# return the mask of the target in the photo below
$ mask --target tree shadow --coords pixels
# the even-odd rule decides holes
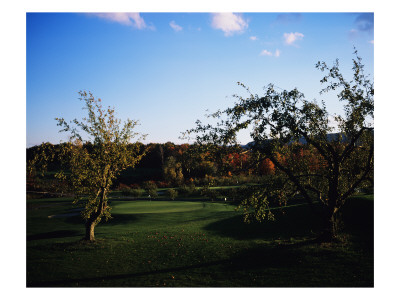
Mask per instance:
[[[347,227],[356,230],[361,230],[362,232],[369,233],[373,232],[374,226],[374,203],[375,202],[363,199],[353,198],[346,202],[343,208],[342,215],[343,221],[346,223]]]
[[[303,255],[302,251],[293,251],[293,247],[283,246],[259,245],[250,249],[244,250],[231,259],[230,264],[225,265],[228,271],[236,271],[241,269],[252,270],[271,268],[280,267],[278,268],[289,267],[295,265],[298,261],[302,259]]]
[[[204,268],[208,269],[215,267],[221,268],[227,274],[233,274],[233,272],[241,272],[246,271],[257,272],[262,269],[291,267],[295,265],[300,261],[304,259],[305,254],[301,251],[293,251],[293,248],[284,246],[259,245],[245,250],[230,258],[211,261],[188,265],[138,272],[123,274],[85,278],[65,279],[42,282],[29,281],[27,287],[57,287],[73,285],[79,283],[80,287],[89,286],[101,286],[105,281],[124,280],[128,279],[133,280],[140,277],[161,274],[166,274],[180,272],[189,272]],[[327,256],[330,253],[322,253],[321,255]],[[116,283],[115,286],[121,286]]]
[[[322,220],[319,216],[314,214],[309,207],[305,206],[300,207],[291,207],[286,209],[282,212],[278,211],[274,212],[276,220],[272,221],[245,223],[242,216],[236,216],[217,221],[204,227],[204,229],[218,235],[233,238],[239,240],[246,240],[258,238],[270,239],[274,240],[279,239],[288,239],[294,237],[308,237],[322,230]]]
[[[35,234],[27,236],[27,241],[39,240],[44,239],[63,238],[67,237],[71,237],[81,235],[81,232],[74,230],[56,230],[58,231],[47,232],[45,233]]]
[[[127,274],[114,275],[106,276],[102,276],[89,278],[71,279],[60,280],[48,282],[28,282],[27,287],[48,287],[67,286],[79,282],[81,286],[86,286],[87,284],[105,281],[106,280],[115,280],[132,278],[133,279],[136,277],[175,272],[182,271],[199,268],[207,267],[229,263],[231,260],[220,260],[216,261],[195,264],[187,266],[174,267],[156,270],[139,272]]]
[[[112,214],[112,218],[106,222],[103,223],[103,225],[125,225],[127,224],[136,222],[140,220],[141,218],[142,217],[138,214]]]
[[[374,202],[370,200],[366,200],[361,198],[354,198],[346,202],[343,208],[341,215],[343,223],[343,231],[350,234],[364,249],[368,249],[373,251],[374,247]]]
[[[84,222],[81,216],[79,214],[77,215],[76,215],[65,217],[65,220],[64,221],[69,224],[78,225],[83,225],[84,223]]]

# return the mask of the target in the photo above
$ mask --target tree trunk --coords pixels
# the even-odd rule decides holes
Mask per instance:
[[[85,224],[86,231],[85,236],[85,240],[87,241],[91,241],[91,242],[95,241],[94,229],[96,225],[100,222],[101,218],[102,217],[107,206],[106,195],[105,188],[100,191],[101,194],[99,203],[97,209],[87,220]]]
[[[85,227],[86,225],[86,229],[85,240],[88,241],[92,242],[95,241],[94,229],[96,224],[95,222],[91,221],[87,221]]]
[[[325,223],[322,235],[318,238],[319,241],[324,242],[329,242],[334,241],[336,237],[338,232],[338,221],[339,223],[338,214],[338,208],[334,207],[333,209],[328,208],[324,219],[325,219]]]
[[[333,241],[336,237],[338,229],[338,200],[339,194],[338,190],[340,169],[337,155],[336,152],[333,158],[334,164],[332,172],[332,175],[329,180],[329,187],[327,208],[327,212],[325,217],[326,221],[324,232],[321,238],[327,242]]]

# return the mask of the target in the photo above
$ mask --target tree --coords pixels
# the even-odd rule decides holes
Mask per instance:
[[[169,183],[177,186],[178,185],[182,184],[184,180],[184,177],[182,171],[182,164],[179,162],[177,160],[174,156],[169,156],[166,160],[163,166],[163,171],[164,179]]]
[[[145,191],[145,192],[149,197],[154,199],[155,198],[158,196],[157,187],[156,183],[153,181],[146,181],[145,183],[144,181],[143,187]]]
[[[188,135],[196,133],[196,143],[201,144],[209,143],[228,146],[237,144],[236,136],[241,129],[252,128],[250,135],[254,141],[248,145],[254,161],[259,162],[269,158],[275,168],[275,183],[269,182],[267,187],[262,185],[255,187],[242,203],[245,208],[253,208],[256,220],[272,217],[268,206],[272,194],[285,202],[294,195],[299,194],[310,203],[318,201],[323,205],[326,228],[321,238],[328,241],[336,236],[339,213],[346,201],[357,189],[373,181],[373,158],[374,144],[373,137],[374,85],[364,73],[364,67],[356,50],[353,62],[353,77],[351,81],[346,80],[339,69],[338,59],[330,68],[325,62],[318,62],[315,67],[324,73],[321,83],[325,85],[320,94],[332,91],[336,93],[339,101],[343,102],[343,114],[332,116],[338,128],[330,124],[330,116],[323,101],[319,102],[306,100],[304,95],[296,89],[279,91],[273,84],[268,85],[263,96],[253,95],[247,87],[240,83],[251,96],[245,98],[235,95],[237,100],[233,106],[209,116],[218,119],[217,126],[204,125],[198,120],[196,128],[187,131]],[[306,155],[300,153],[301,148],[306,150]]]
[[[136,138],[140,139],[144,137],[132,131],[138,123],[129,119],[121,126],[121,120],[116,118],[114,109],[110,108],[104,109],[101,104],[101,99],[95,99],[92,94],[80,91],[80,101],[84,101],[84,107],[89,115],[80,121],[76,119],[68,123],[62,118],[56,118],[62,130],[71,134],[69,143],[65,143],[58,154],[63,163],[64,169],[56,175],[61,179],[68,179],[74,192],[74,204],[81,200],[86,204],[82,213],[86,229],[85,240],[95,241],[94,228],[102,219],[108,220],[111,216],[110,212],[111,208],[108,204],[108,195],[113,182],[120,172],[129,167],[134,167],[146,153],[141,151],[139,142],[129,143],[132,139]]]
[[[167,197],[171,199],[171,200],[175,200],[175,199],[178,195],[178,191],[174,189],[168,189],[166,192]]]

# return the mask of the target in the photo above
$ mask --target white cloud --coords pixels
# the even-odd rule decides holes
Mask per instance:
[[[351,29],[349,32],[349,37],[350,39],[354,39],[358,37],[358,30],[354,29]]]
[[[303,39],[304,35],[302,33],[294,32],[296,33],[291,32],[293,33],[284,33],[285,44],[286,43],[288,45],[294,45],[295,42]]]
[[[264,49],[264,50],[261,51],[260,56],[272,56],[279,57],[280,55],[280,50],[276,49],[275,53],[273,53],[269,51]]]
[[[211,26],[215,29],[219,29],[223,31],[225,34],[225,36],[230,36],[237,32],[240,33],[244,31],[248,26],[248,24],[239,14],[229,13],[213,13],[212,16],[212,22]]]
[[[92,13],[94,14],[89,14],[91,15],[114,22],[127,26],[131,26],[137,29],[152,28],[152,27],[147,26],[144,20],[140,15],[139,13]]]
[[[262,50],[260,54],[262,56],[272,56],[273,54],[273,53],[267,50]]]
[[[172,29],[177,32],[182,30],[183,28],[175,23],[175,21],[171,21],[169,24]]]
[[[253,41],[257,40],[258,38],[255,36],[250,36],[250,38],[249,39]]]
[[[369,43],[374,44],[374,40],[370,40]]]

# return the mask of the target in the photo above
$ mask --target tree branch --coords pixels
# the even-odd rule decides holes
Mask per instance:
[[[351,151],[353,151],[356,142],[361,136],[365,129],[366,130],[373,130],[373,128],[367,127],[362,127],[352,139],[346,147],[342,154],[339,158],[339,161],[342,162],[350,155]]]
[[[355,190],[364,180],[368,179],[367,177],[372,168],[373,151],[374,149],[373,145],[371,145],[369,155],[367,162],[367,165],[365,171],[362,175],[349,189],[349,190],[340,197],[341,202],[342,202],[348,198],[349,196],[353,194]]]
[[[316,141],[312,139],[304,132],[300,130],[299,131],[309,144],[313,145],[324,158],[328,163],[329,165],[333,165],[333,163],[332,159],[328,156],[326,152],[320,144]],[[333,147],[331,151],[331,152],[333,151]],[[329,143],[326,144],[329,145]]]
[[[272,156],[269,157],[269,158],[274,164],[276,166],[285,173],[296,186],[301,193],[310,204],[313,202],[310,196],[305,189],[301,184],[297,178],[290,170],[286,168],[281,164]]]

